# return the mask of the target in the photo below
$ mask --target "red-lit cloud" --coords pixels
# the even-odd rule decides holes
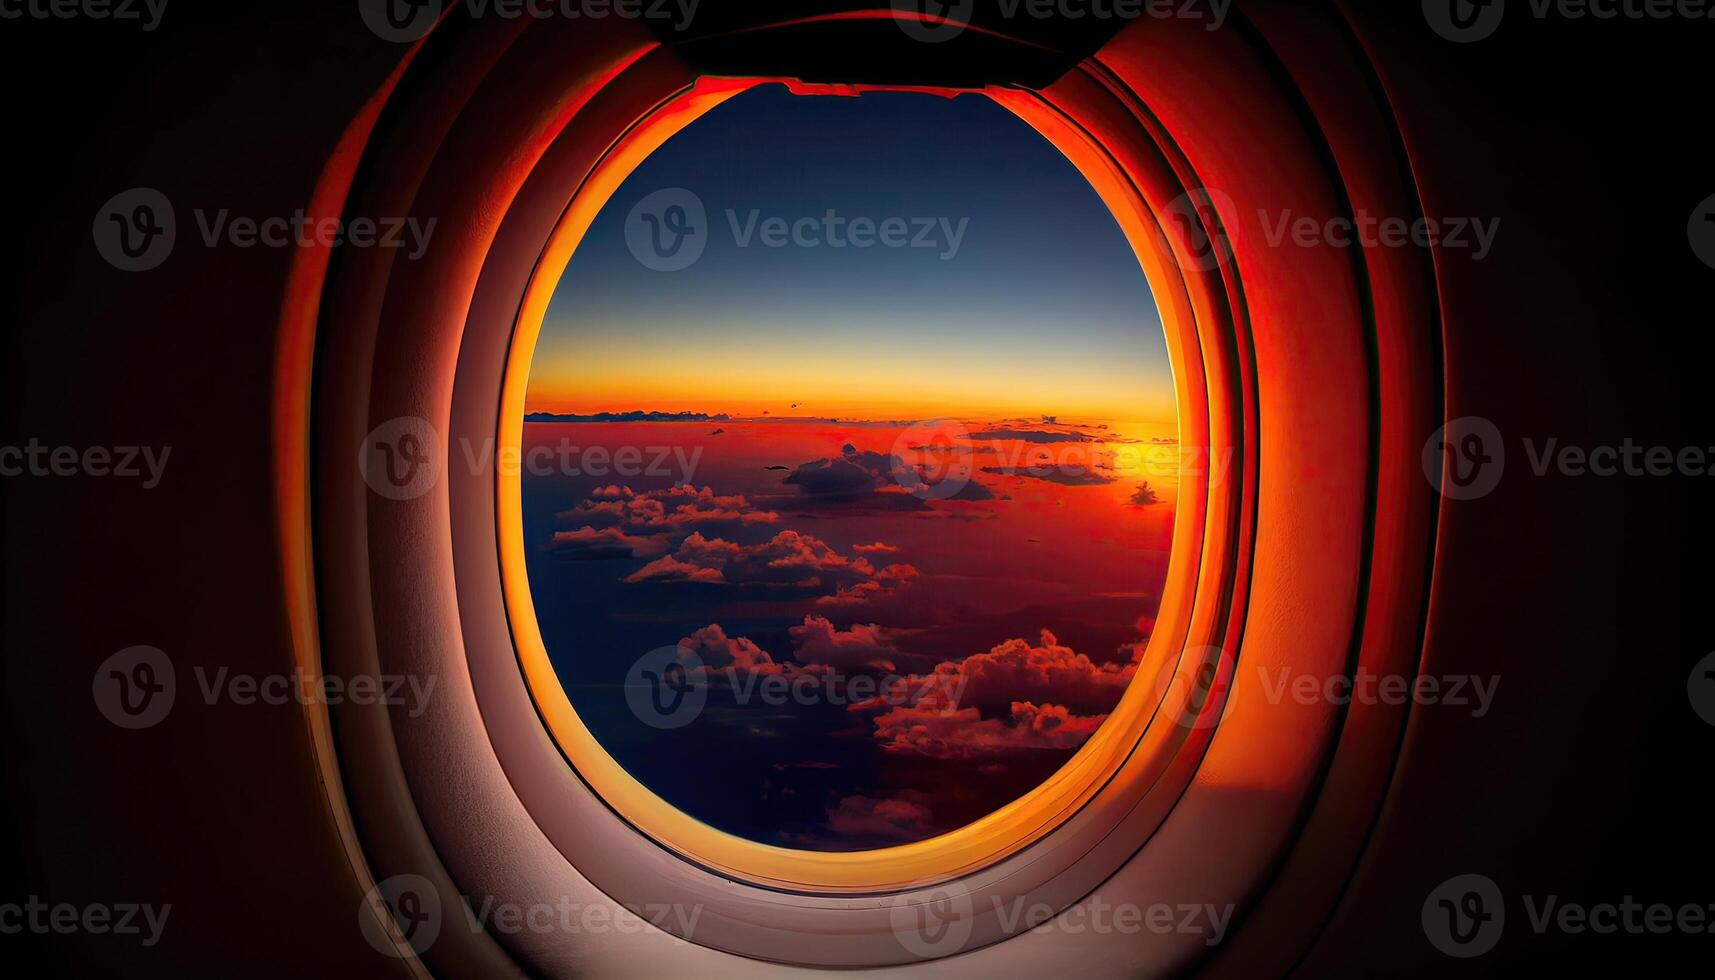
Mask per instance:
[[[719,624],[711,624],[680,640],[677,645],[682,650],[695,654],[707,669],[714,671],[736,671],[764,674],[783,673],[788,665],[777,664],[769,654],[748,638],[728,636]]]
[[[794,643],[796,660],[804,664],[824,665],[843,672],[869,668],[892,672],[900,654],[887,629],[874,624],[857,624],[846,630],[838,630],[826,617],[807,615],[802,625],[790,627],[788,632]]]
[[[939,483],[944,476],[937,476],[922,466],[908,463],[899,456],[859,449],[848,443],[842,447],[840,456],[809,461],[799,466],[781,482],[799,489],[799,498],[793,505],[815,504],[840,509],[901,510],[927,511],[930,505],[900,484],[901,478],[915,487],[928,487]],[[991,491],[967,475],[956,490],[941,494],[928,494],[936,499],[971,501],[994,499]]]
[[[1020,638],[1010,639],[986,652],[969,656],[961,661],[940,663],[933,672],[934,687],[961,691],[961,707],[976,707],[987,713],[997,712],[1015,700],[1041,701],[1052,697],[1053,702],[1088,711],[1104,710],[1116,703],[1135,673],[1135,664],[1097,664],[1087,656],[1060,644],[1052,632],[1044,629],[1036,646]]]
[[[932,829],[932,813],[919,794],[905,793],[898,798],[876,799],[865,796],[846,796],[828,811],[827,826],[830,832],[843,838],[864,841],[912,841],[928,836]]]
[[[886,752],[923,755],[930,758],[966,760],[1024,750],[1071,750],[1082,744],[1108,716],[1104,714],[1076,716],[1063,706],[1013,701],[1007,717],[983,718],[975,707],[950,710],[931,696],[917,704],[894,707],[875,718],[876,737]]]
[[[667,550],[669,543],[664,536],[646,536],[626,534],[620,527],[597,528],[587,525],[577,530],[555,532],[546,549],[556,557],[571,560],[602,560],[644,558],[660,555]]]
[[[1095,732],[1136,672],[1136,664],[1099,664],[1059,643],[1053,633],[1043,629],[1038,646],[1016,637],[960,661],[943,661],[929,674],[912,676],[906,683],[913,693],[906,703],[887,705],[874,701],[852,706],[853,710],[881,712],[874,717],[875,736],[886,751],[942,759],[968,759],[1023,750],[1075,748]]]
[[[719,528],[778,522],[778,516],[775,512],[754,509],[744,495],[717,495],[711,487],[682,486],[638,493],[628,486],[610,485],[593,491],[589,500],[559,515],[562,519],[581,522],[597,528],[616,526],[631,534],[685,534]]]
[[[695,582],[750,586],[763,586],[827,592],[835,596],[863,583],[875,583],[888,588],[917,574],[911,566],[891,566],[878,570],[866,557],[846,557],[822,540],[794,530],[784,530],[762,544],[744,545],[694,532],[682,541],[673,553],[660,558],[624,579],[628,582]]]

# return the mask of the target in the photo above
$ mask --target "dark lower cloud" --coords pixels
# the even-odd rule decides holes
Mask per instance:
[[[1084,443],[1101,441],[1082,432],[1070,431],[1048,431],[1006,428],[985,430],[971,433],[970,438],[977,441],[1018,441],[1041,444],[1060,443]]]
[[[795,507],[809,505],[821,508],[926,511],[931,507],[925,498],[970,501],[993,499],[993,494],[982,484],[963,475],[941,473],[906,461],[897,455],[857,449],[846,443],[838,457],[817,459],[799,465],[781,482],[798,490]],[[956,491],[948,493],[932,492],[945,479],[959,479],[961,484]],[[903,483],[914,489],[930,492],[914,493]]]
[[[761,544],[742,544],[693,532],[672,551],[624,578],[629,584],[689,582],[733,586],[763,587],[838,596],[870,582],[887,591],[917,575],[915,567],[895,564],[880,568],[863,556],[845,556],[819,538],[794,530],[784,530]]]
[[[557,558],[568,560],[612,560],[646,558],[662,555],[670,545],[665,536],[644,536],[627,534],[619,527],[595,528],[587,525],[577,530],[556,532],[547,547],[547,551]]]
[[[1043,750],[1065,751],[1077,748],[1094,733],[1130,684],[1143,648],[1141,642],[1130,649],[1134,659],[1126,663],[1098,663],[1060,643],[1052,632],[1042,629],[1037,645],[1020,638],[1010,639],[982,653],[938,664],[931,672],[907,679],[911,695],[902,703],[870,702],[853,706],[853,711],[874,713],[874,736],[888,753],[966,760]]]
[[[640,493],[627,486],[611,485],[598,488],[580,505],[558,515],[559,519],[598,528],[617,527],[630,534],[670,534],[682,537],[694,532],[709,532],[745,526],[777,523],[777,513],[757,508],[743,495],[718,495],[709,487],[680,486]]]
[[[1036,479],[1064,486],[1093,486],[1115,483],[1113,478],[1102,475],[1094,470],[1076,464],[1051,465],[1043,464],[1028,466],[991,466],[982,468],[982,472],[999,475]]]

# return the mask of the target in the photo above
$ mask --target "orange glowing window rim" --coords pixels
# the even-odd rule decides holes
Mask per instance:
[[[1102,792],[1127,762],[1128,779],[1153,779],[1165,769],[1187,737],[1184,725],[1153,723],[1158,718],[1182,718],[1199,712],[1194,684],[1132,683],[1105,723],[1058,772],[1023,796],[958,830],[910,844],[859,852],[816,852],[766,845],[712,828],[670,805],[620,766],[587,728],[562,687],[540,633],[528,581],[519,474],[498,476],[498,535],[505,602],[523,675],[545,725],[576,774],[617,814],[652,840],[696,865],[743,882],[794,892],[840,894],[889,892],[970,874],[1043,838]],[[637,166],[676,132],[731,97],[772,79],[701,79],[632,127],[603,157],[570,201],[534,270],[524,296],[505,370],[498,435],[501,458],[520,449],[527,386],[533,353],[549,303],[577,245],[607,202]],[[1196,348],[1193,306],[1155,218],[1116,162],[1094,140],[1034,93],[993,87],[983,93],[1013,111],[1055,145],[1095,188],[1129,239],[1153,288],[1166,332],[1182,441],[1206,444],[1210,405]],[[1182,677],[1180,641],[1190,631],[1194,598],[1218,562],[1200,562],[1208,504],[1194,473],[1182,480],[1168,570],[1156,624],[1136,676],[1143,678]]]

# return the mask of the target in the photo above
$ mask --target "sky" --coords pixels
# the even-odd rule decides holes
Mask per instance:
[[[859,98],[794,96],[781,86],[765,86],[729,100],[676,136],[629,177],[579,246],[551,306],[532,368],[530,409],[573,413],[620,408],[780,415],[797,402],[801,413],[852,418],[874,412],[914,417],[945,409],[991,414],[1059,414],[1158,421],[1172,419],[1171,382],[1158,314],[1136,258],[1096,193],[1052,146],[1010,112],[978,94],[949,99],[916,93],[868,93]],[[689,268],[667,272],[647,268],[626,246],[630,211],[651,194],[670,187],[691,191],[705,206],[704,252]],[[831,248],[852,219],[903,219],[918,247]],[[821,246],[769,248],[761,242],[761,221],[827,217],[831,209],[836,232],[815,235]]]
[[[604,750],[669,804],[709,826],[768,844],[823,851],[869,850],[931,838],[968,824],[1041,784],[1103,724],[1129,684],[1152,628],[1169,554],[1177,489],[1177,431],[1163,334],[1144,276],[1115,222],[1079,173],[1036,133],[988,99],[900,93],[805,98],[771,87],[732,98],[650,156],[603,210],[559,283],[533,363],[526,409],[556,417],[524,426],[528,458],[551,462],[521,475],[527,570],[537,625],[563,691]],[[839,248],[820,225],[781,248],[739,243],[752,219],[825,217],[830,210],[845,220],[903,218],[937,247]],[[779,704],[758,693],[769,679],[806,685],[809,697]],[[664,726],[660,709],[695,708]]]

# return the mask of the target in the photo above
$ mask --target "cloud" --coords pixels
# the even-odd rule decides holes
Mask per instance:
[[[664,534],[681,536],[694,532],[778,522],[778,516],[775,512],[755,509],[744,495],[716,495],[711,487],[681,486],[639,493],[628,486],[610,485],[593,490],[590,498],[575,508],[558,515],[563,519],[582,522],[594,528],[617,527],[629,534],[643,535]]]
[[[727,413],[712,414],[688,411],[672,413],[653,411],[632,410],[623,412],[603,412],[585,415],[533,412],[526,415],[524,421],[534,423],[587,423],[725,421],[731,419]]]
[[[933,487],[948,478],[959,478],[959,474],[949,474],[908,463],[899,456],[859,450],[849,443],[842,446],[840,456],[809,461],[798,466],[781,482],[799,489],[800,502],[839,506],[855,505],[876,509],[905,510],[928,510],[928,503],[899,484],[902,479],[916,487]],[[968,471],[956,492],[926,495],[936,499],[965,500],[989,500],[994,496],[985,486],[968,478]]]
[[[626,577],[624,581],[632,584],[650,581],[689,582],[708,584],[724,584],[726,580],[720,568],[701,566],[680,560],[672,556],[665,556]]]
[[[959,661],[944,661],[928,676],[914,679],[947,690],[960,692],[959,706],[978,708],[992,715],[1015,700],[1052,701],[1085,711],[1107,711],[1117,702],[1135,673],[1135,663],[1097,664],[1087,656],[1060,644],[1052,632],[1044,629],[1036,646],[1021,638],[1009,639],[984,653],[974,654]]]
[[[926,699],[918,704],[894,707],[875,718],[876,736],[886,752],[918,755],[939,760],[965,760],[1030,750],[1069,750],[1077,748],[1093,734],[1108,715],[1075,715],[1062,705],[1011,702],[1007,717],[983,718],[975,707],[948,711]]]
[[[888,630],[875,624],[855,624],[847,630],[838,630],[825,616],[807,615],[802,625],[790,627],[788,632],[794,643],[796,659],[802,664],[827,666],[841,672],[870,668],[893,672],[900,654]]]
[[[921,794],[907,792],[896,798],[879,799],[858,795],[844,797],[827,812],[827,828],[833,834],[846,839],[877,841],[915,841],[931,835],[933,827],[931,810],[923,801]]]
[[[812,613],[786,631],[793,645],[791,660],[778,660],[746,636],[730,637],[719,624],[710,624],[679,640],[676,646],[683,652],[694,653],[711,673],[735,674],[739,673],[836,676],[875,675],[876,671],[895,676],[896,662],[912,657],[896,648],[893,631],[876,624],[854,624],[843,631],[826,618]],[[920,689],[902,684],[899,689],[913,700],[922,696]]]
[[[855,498],[887,485],[887,469],[883,466],[864,465],[861,458],[825,458],[803,463],[783,479],[783,483],[797,487],[801,493],[808,496],[838,499]],[[863,454],[881,461],[880,454],[869,453]]]
[[[853,546],[853,550],[859,553],[897,553],[900,549],[896,546],[883,543],[878,541],[872,544],[858,544]]]
[[[1019,441],[1042,444],[1076,442],[1095,442],[1100,440],[1080,432],[1026,430],[1014,429],[993,429],[971,433],[970,438],[977,441]]]
[[[627,534],[617,526],[599,529],[587,525],[577,530],[556,532],[547,547],[548,552],[558,558],[570,560],[601,560],[647,558],[663,554],[668,549],[668,540],[659,536],[636,536]]]
[[[769,654],[748,638],[740,637],[728,637],[723,628],[717,624],[711,624],[678,641],[679,650],[694,653],[709,671],[737,671],[766,674],[783,673],[788,665],[778,664]]]
[[[879,571],[868,558],[844,556],[819,538],[793,530],[782,530],[765,543],[744,545],[694,532],[684,539],[672,554],[661,557],[626,578],[626,582],[686,582],[719,583],[736,586],[760,586],[824,592],[837,595],[863,583],[876,583],[879,589],[888,589],[918,574],[910,565],[891,565]]]
[[[959,661],[944,661],[928,674],[907,678],[909,696],[886,705],[877,700],[851,706],[852,711],[874,711],[875,737],[886,751],[942,759],[969,759],[1018,751],[1075,748],[1093,734],[1122,695],[1136,671],[1135,657],[1141,645],[1131,651],[1134,663],[1101,665],[1059,643],[1052,631],[1042,630],[1037,646],[1017,637]]]
[[[984,473],[1030,478],[1066,486],[1091,486],[1108,484],[1114,482],[1113,478],[1104,476],[1082,465],[1069,463],[1058,465],[1008,466],[991,466],[981,468]]]
[[[815,601],[818,606],[831,607],[846,607],[866,604],[895,595],[900,585],[919,576],[919,572],[912,564],[896,563],[882,568],[873,579],[860,582],[848,587],[842,585],[833,594],[820,597]]]

